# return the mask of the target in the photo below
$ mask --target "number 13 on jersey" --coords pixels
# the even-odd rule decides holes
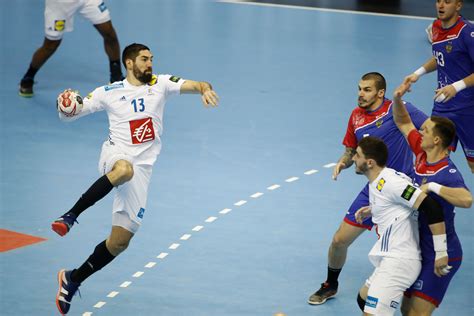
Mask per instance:
[[[132,106],[133,104],[134,112],[143,112],[145,109],[144,99],[143,98],[139,98],[137,99],[133,99],[131,102]]]

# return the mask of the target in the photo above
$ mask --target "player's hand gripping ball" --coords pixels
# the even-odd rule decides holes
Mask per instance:
[[[70,90],[65,90],[58,96],[57,103],[57,109],[64,115],[68,117],[74,116],[78,114],[82,111],[83,105],[83,101],[81,96],[77,92]]]

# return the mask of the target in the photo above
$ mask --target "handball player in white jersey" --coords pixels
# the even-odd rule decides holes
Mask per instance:
[[[147,192],[153,165],[161,149],[162,120],[165,103],[170,96],[185,93],[199,93],[205,106],[217,106],[219,98],[209,83],[182,79],[176,76],[164,75],[153,75],[152,70],[153,56],[149,48],[144,45],[135,43],[125,47],[122,56],[122,61],[127,71],[126,79],[96,89],[84,99],[82,111],[73,116],[66,116],[59,110],[59,115],[62,120],[70,121],[98,111],[106,111],[109,119],[109,137],[103,144],[99,164],[99,171],[102,176],[85,192],[71,209],[52,223],[52,229],[62,236],[68,233],[79,215],[86,209],[105,196],[115,187],[116,193],[113,204],[112,229],[110,236],[98,245],[88,259],[77,269],[59,271],[58,276],[59,289],[56,298],[57,309],[64,315],[69,311],[72,298],[83,281],[91,275],[105,266],[126,249],[131,239],[139,228],[146,209]],[[67,90],[59,96],[58,100],[74,92]]]
[[[439,276],[449,273],[445,226],[442,208],[438,203],[418,188],[413,186],[409,178],[405,175],[385,166],[388,155],[387,147],[383,141],[375,137],[368,136],[362,139],[359,143],[353,158],[356,168],[356,173],[365,175],[369,181],[369,196],[370,206],[359,209],[356,213],[356,218],[359,222],[372,215],[372,220],[375,225],[378,239],[369,254],[369,258],[375,269],[359,292],[357,301],[364,315],[394,315],[401,301],[404,291],[414,283],[421,269],[421,253],[420,249],[417,217],[419,212],[424,212],[428,219],[430,229],[433,235],[434,248],[436,252],[435,273]]]

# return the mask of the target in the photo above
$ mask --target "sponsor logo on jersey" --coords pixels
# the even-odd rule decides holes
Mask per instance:
[[[451,53],[453,46],[452,47],[452,42],[448,42],[445,48],[446,48],[447,53]]]
[[[171,81],[177,83],[181,78],[176,76],[172,76],[168,79]]]
[[[139,144],[154,140],[155,138],[155,134],[153,126],[152,118],[146,118],[142,119],[130,121],[129,120],[131,134],[132,144]]]
[[[123,95],[120,99],[120,101],[126,101],[126,97],[124,96]]]
[[[63,31],[65,27],[65,20],[55,20],[54,25],[54,30],[57,31]]]
[[[148,81],[148,85],[152,86],[156,84],[157,83],[158,77],[156,75],[152,75],[152,79],[150,81],[149,83]]]
[[[123,88],[124,87],[123,82],[119,82],[121,83],[116,83],[104,86],[105,91],[108,91],[119,88]]]
[[[393,301],[391,301],[390,306],[392,308],[397,309],[399,304],[399,302]]]
[[[472,32],[470,33],[471,37],[474,37],[474,32]]]
[[[145,210],[144,208],[140,208],[140,209],[137,215],[138,218],[143,219],[144,214]]]
[[[451,173],[455,173],[458,171],[455,169],[450,169],[449,172]]]
[[[424,177],[422,180],[421,185],[423,185],[427,183],[427,177]]]
[[[107,11],[107,7],[103,1],[98,7],[100,11],[100,12],[104,12],[106,9]]]
[[[377,129],[378,128],[383,124],[383,119],[379,120],[376,122]]]
[[[380,191],[381,192],[385,183],[386,182],[384,178],[381,178],[378,182],[376,187],[378,191]]]
[[[416,280],[412,287],[413,287],[414,290],[422,290],[423,288],[423,280]]]
[[[372,297],[373,296],[368,296],[366,302],[366,304],[365,305],[369,307],[376,308],[378,302],[378,298]]]
[[[91,92],[85,97],[88,99],[92,99],[92,92]]]
[[[411,185],[407,185],[407,186],[403,192],[401,196],[401,197],[409,202],[413,195],[416,190],[416,188],[415,187]]]

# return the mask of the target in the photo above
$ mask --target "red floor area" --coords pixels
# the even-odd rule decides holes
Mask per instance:
[[[0,229],[0,252],[4,252],[19,248],[47,240],[44,238],[38,237],[20,233],[3,229]]]

